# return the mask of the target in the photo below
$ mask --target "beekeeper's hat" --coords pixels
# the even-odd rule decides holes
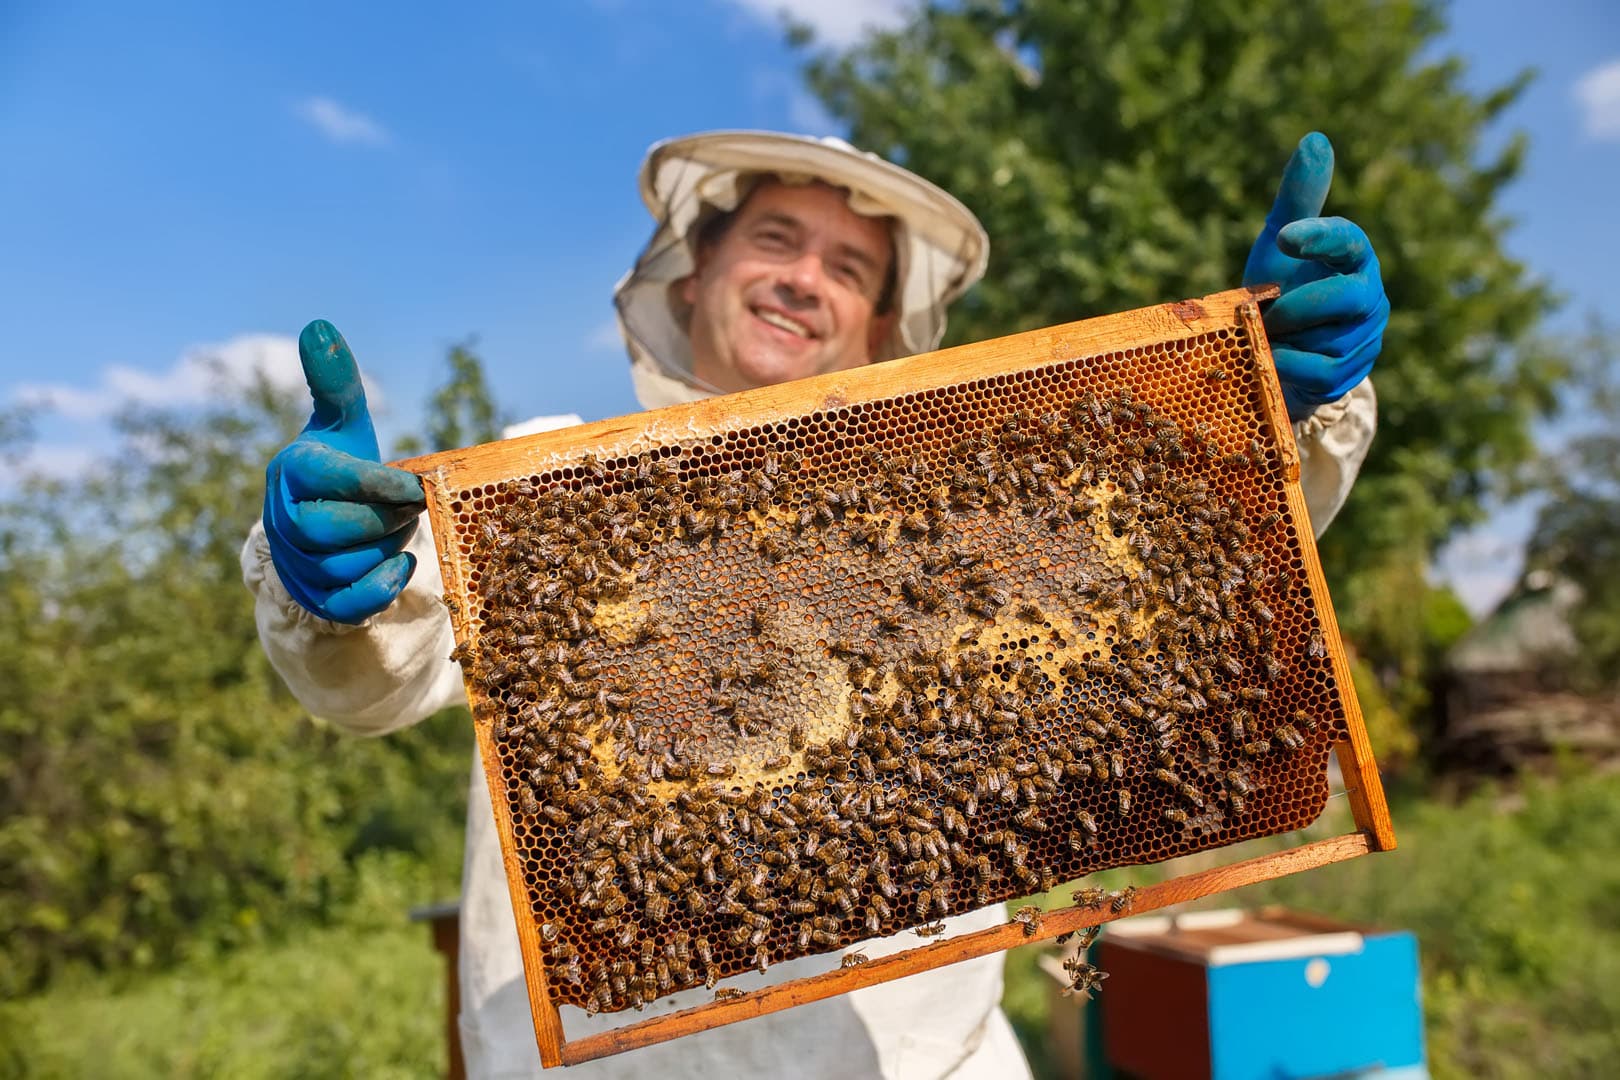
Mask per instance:
[[[960,201],[929,181],[842,140],[753,131],[715,131],[657,142],[649,151],[638,178],[642,198],[657,223],[652,239],[614,291],[619,324],[630,352],[637,395],[649,406],[699,398],[716,392],[695,377],[685,318],[670,286],[694,272],[696,239],[701,225],[715,213],[735,210],[760,175],[772,174],[789,183],[819,181],[848,190],[851,210],[866,216],[892,216],[897,222],[894,239],[897,262],[893,328],[872,359],[877,362],[937,348],[946,326],[946,309],[983,275],[988,257],[988,237],[976,217]]]

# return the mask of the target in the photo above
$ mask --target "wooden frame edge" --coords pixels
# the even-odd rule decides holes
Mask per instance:
[[[1162,342],[1230,325],[1233,306],[1275,297],[1278,288],[1270,285],[1227,290],[1201,298],[1135,309],[848,370],[486,444],[392,461],[394,467],[437,477],[448,488],[464,488],[474,476],[494,466],[511,475],[545,471],[585,451],[600,451],[611,457],[632,453],[651,442],[682,442],[745,426],[757,418],[833,410],[889,396],[914,370],[929,369],[928,381],[944,383],[981,378],[988,346],[1008,362],[1003,374],[1044,366],[1106,347],[1122,325],[1132,324],[1141,343]]]
[[[1312,595],[1319,598],[1317,609],[1329,647],[1328,659],[1345,708],[1349,740],[1335,747],[1355,821],[1371,836],[1376,850],[1394,850],[1397,842],[1379,774],[1356,693],[1348,659],[1316,545],[1314,529],[1299,478],[1300,460],[1292,423],[1288,415],[1258,304],[1252,300],[1240,304],[1238,313],[1255,353],[1255,363],[1261,386],[1261,405],[1273,427],[1276,446],[1289,448],[1282,464],[1290,470],[1284,492],[1293,521],[1308,523],[1297,534]]]
[[[822,999],[1099,924],[1396,846],[1393,828],[1338,630],[1309,524],[1299,530],[1299,542],[1312,592],[1322,598],[1318,612],[1335,645],[1328,656],[1344,702],[1350,738],[1335,745],[1358,831],[1186,875],[1140,889],[1126,910],[1073,907],[1048,913],[1034,935],[1016,922],[909,949],[854,967],[796,979],[571,1041],[566,1039],[559,1008],[549,996],[543,963],[523,966],[542,1066],[580,1063]],[[1083,352],[1122,316],[1137,316],[1145,331],[1168,338],[1199,332],[1205,322],[1229,325],[1233,306],[1250,341],[1261,411],[1272,427],[1284,477],[1284,494],[1296,524],[1310,521],[1300,483],[1300,459],[1257,304],[1277,294],[1275,286],[1260,286],[1030,332],[1006,339],[1008,353],[1020,355],[1022,367],[1039,367]],[[603,445],[623,449],[649,437],[665,441],[678,428],[690,439],[737,426],[739,401],[729,396],[658,411],[659,419],[648,425],[638,416],[607,420],[528,438],[409,459],[395,464],[422,474],[434,520],[452,521],[451,502],[471,470],[512,462],[542,470],[582,448]],[[850,373],[835,373],[761,390],[740,410],[744,419],[769,410],[837,408],[887,394],[884,382],[850,382]],[[514,906],[528,904],[516,885],[523,879],[490,725],[475,714],[474,726]],[[891,363],[937,365],[947,381],[978,347],[969,345]],[[456,595],[466,594],[453,544],[436,545],[447,588]],[[516,920],[523,953],[539,957],[541,948],[534,919]],[[456,642],[468,640],[468,614],[450,607]]]
[[[1116,913],[1108,902],[1090,907],[1076,906],[1047,912],[1032,934],[1020,923],[1012,922],[871,960],[864,964],[800,978],[563,1043],[562,1063],[573,1065],[654,1044],[694,1032],[719,1027],[963,961],[1046,940],[1092,926],[1367,854],[1376,848],[1365,830],[1332,837],[1139,888],[1126,908]]]
[[[469,686],[469,702],[473,707],[473,724],[479,761],[490,797],[507,885],[514,907],[528,904],[527,897],[518,895],[513,883],[522,880],[521,861],[515,849],[510,811],[489,721],[480,717]],[[562,1051],[565,1041],[560,1014],[549,993],[542,965],[523,965],[538,1051],[544,1068],[563,1064]],[[441,516],[448,520],[450,494],[436,471],[422,474],[425,493],[431,509],[430,524]],[[436,548],[447,592],[455,596],[465,595],[459,564],[450,554],[453,544],[438,545],[436,537]],[[514,918],[521,948],[525,954],[540,955],[533,919]],[[467,615],[457,607],[447,604],[456,642],[463,645],[468,639]]]

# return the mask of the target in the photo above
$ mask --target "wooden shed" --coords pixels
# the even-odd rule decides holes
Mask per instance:
[[[1583,600],[1580,588],[1573,583],[1538,570],[1527,575],[1497,609],[1455,644],[1447,658],[1444,694],[1444,725],[1437,754],[1449,769],[1492,775],[1514,773],[1564,752],[1601,760],[1620,758],[1620,698],[1587,696],[1571,688],[1567,667],[1578,646],[1570,617]]]

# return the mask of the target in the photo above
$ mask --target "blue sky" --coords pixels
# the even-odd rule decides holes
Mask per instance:
[[[197,357],[217,354],[236,366],[267,365],[290,383],[299,378],[290,338],[313,316],[330,317],[348,336],[380,400],[384,436],[414,427],[450,344],[474,333],[504,409],[513,417],[572,410],[590,419],[633,410],[608,294],[651,230],[633,181],[646,147],[660,137],[713,127],[760,127],[825,133],[834,129],[799,83],[797,58],[783,46],[773,0],[698,0],[681,6],[640,0],[486,5],[475,11],[432,5],[82,3],[15,0],[0,3],[0,301],[8,331],[0,345],[0,409],[27,400],[56,406],[39,418],[35,462],[53,470],[77,468],[102,445],[106,412],[118,398],[194,401],[209,391]],[[1568,295],[1567,325],[1589,310],[1620,318],[1619,217],[1608,201],[1620,185],[1620,7],[1600,0],[1539,3],[1530,27],[1523,4],[1483,0],[1455,5],[1444,48],[1468,59],[1472,84],[1489,87],[1530,65],[1542,74],[1508,120],[1534,136],[1529,172],[1504,202],[1518,222],[1509,247]],[[1441,569],[1480,607],[1506,577],[1526,515],[1510,511],[1448,552]],[[848,40],[864,18],[891,19],[898,4],[798,0],[787,5],[833,40]]]

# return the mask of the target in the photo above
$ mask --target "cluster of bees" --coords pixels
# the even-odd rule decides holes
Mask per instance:
[[[1260,443],[1225,450],[1200,426],[1183,427],[1125,390],[1037,414],[1018,409],[927,454],[865,449],[841,473],[796,450],[727,456],[709,445],[658,450],[608,464],[587,458],[565,475],[512,481],[472,524],[473,635],[457,650],[501,760],[551,996],[592,1012],[641,1007],[660,995],[908,928],[930,936],[945,916],[1041,890],[1099,869],[1294,826],[1250,811],[1267,794],[1298,801],[1291,758],[1321,750],[1336,724],[1323,680],[1307,676],[1326,653],[1298,572],[1288,567],[1276,508],[1252,514],[1215,479],[1270,468]],[[703,600],[692,599],[688,569],[729,566]],[[796,583],[819,599],[823,580],[844,599],[797,604]],[[1090,992],[1102,975],[1071,971],[1076,991]],[[1032,935],[1039,916],[1018,914]]]

